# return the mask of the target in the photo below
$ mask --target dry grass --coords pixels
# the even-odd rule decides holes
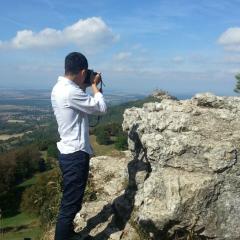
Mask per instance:
[[[11,138],[21,137],[25,134],[24,133],[21,133],[17,134],[10,134],[12,135],[6,134],[1,134],[0,136],[0,140],[7,140]]]
[[[7,121],[7,122],[12,123],[24,123],[27,121],[23,120],[10,119],[8,120]]]
[[[55,225],[54,227],[52,223],[51,227],[49,224],[49,226],[46,230],[41,239],[42,240],[54,240],[55,230]]]

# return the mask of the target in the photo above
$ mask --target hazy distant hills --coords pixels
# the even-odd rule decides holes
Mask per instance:
[[[44,90],[38,89],[40,90],[32,89],[22,90],[4,89],[0,89],[0,104],[26,105],[32,106],[35,105],[42,106],[51,107],[50,94],[51,96],[51,90]],[[147,96],[148,95],[140,94],[128,93],[113,91],[106,91],[105,93],[104,91],[104,96],[108,105],[117,105],[125,102],[134,101],[146,98]],[[180,99],[190,98],[192,96],[190,95],[179,95],[175,97],[177,97]]]
[[[39,104],[42,106],[51,106],[50,95],[51,97],[51,90],[17,90],[1,89],[0,94],[0,104],[5,104],[24,105],[28,105],[33,106],[31,105]],[[107,104],[114,105],[124,102],[132,101],[140,99],[147,97],[146,96],[142,94],[131,94],[119,92],[109,93],[104,93],[104,94]]]

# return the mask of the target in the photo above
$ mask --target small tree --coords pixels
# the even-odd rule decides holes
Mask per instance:
[[[111,143],[111,140],[107,131],[103,130],[101,131],[99,131],[96,137],[96,141],[101,145],[107,145]]]
[[[235,77],[237,81],[236,84],[236,88],[235,86],[234,92],[239,93],[240,93],[240,73],[235,76]]]
[[[115,148],[119,150],[127,150],[128,148],[127,136],[128,135],[125,134],[117,136],[115,143]]]

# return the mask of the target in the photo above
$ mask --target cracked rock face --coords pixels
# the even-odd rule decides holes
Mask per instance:
[[[210,238],[219,239],[240,239],[240,166],[238,155],[240,148],[240,97],[221,97],[208,93],[197,94],[188,100],[164,99],[160,102],[147,103],[141,108],[131,108],[124,111],[123,130],[128,131],[128,137],[129,148],[135,161],[139,163],[135,164],[135,172],[133,181],[137,187],[134,204],[134,221],[142,227],[158,240],[160,236],[172,236],[177,233],[185,233],[192,232],[206,239]],[[140,162],[147,167],[141,169],[136,167]]]

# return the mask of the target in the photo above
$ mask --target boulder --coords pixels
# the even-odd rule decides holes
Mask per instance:
[[[197,94],[190,99],[183,100],[169,99],[164,99],[160,102],[147,103],[141,108],[133,107],[124,111],[123,130],[128,132],[128,145],[134,163],[129,172],[129,178],[135,187],[132,191],[134,195],[134,205],[131,220],[145,231],[154,239],[160,239],[189,236],[197,236],[201,239],[240,239],[240,165],[238,157],[240,146],[240,97],[217,96],[209,92]]]

